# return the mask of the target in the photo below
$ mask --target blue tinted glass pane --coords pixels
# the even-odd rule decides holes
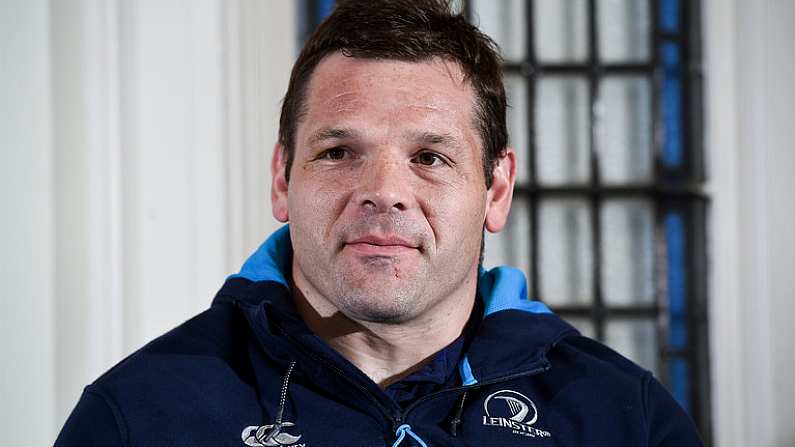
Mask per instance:
[[[660,0],[659,6],[660,24],[660,28],[664,31],[671,32],[675,32],[679,29],[680,17],[680,0]]]
[[[664,43],[662,47],[662,61],[664,66],[667,71],[678,71],[681,64],[679,46],[677,43],[668,41]]]
[[[661,56],[663,64],[663,81],[661,102],[664,131],[663,151],[662,158],[666,168],[681,168],[684,160],[683,148],[682,103],[681,57],[679,44],[667,42],[661,46]]]
[[[686,259],[686,237],[683,217],[678,213],[671,213],[666,216],[664,224],[665,225],[668,272],[667,278],[668,288],[669,328],[669,343],[672,349],[680,349],[686,347],[688,337],[686,316],[687,318],[686,299],[687,290]]]
[[[686,360],[681,358],[673,358],[669,364],[669,371],[671,380],[670,391],[673,396],[683,409],[689,413],[690,412],[689,391],[689,366]]]
[[[331,12],[335,4],[335,0],[318,0],[317,17],[317,23],[319,23],[327,17]]]
[[[666,240],[669,326],[669,344],[672,349],[684,349],[688,343],[687,312],[687,275],[686,230],[684,218],[680,213],[672,212],[665,217],[664,224]],[[689,410],[689,365],[685,359],[676,357],[669,362],[670,390],[674,397],[685,410]]]

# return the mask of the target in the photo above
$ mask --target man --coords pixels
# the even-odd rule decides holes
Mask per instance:
[[[440,1],[401,0],[380,2],[354,0],[341,3],[306,44],[294,68],[282,111],[279,140],[273,154],[273,216],[289,225],[276,232],[220,290],[210,309],[141,349],[89,386],[64,428],[56,445],[401,446],[477,445],[526,446],[567,445],[688,446],[701,444],[690,420],[651,375],[609,349],[583,337],[539,303],[528,301],[524,275],[509,266],[486,271],[480,267],[484,228],[495,233],[504,227],[510,207],[516,168],[515,151],[506,147],[505,98],[498,55],[492,42]]]

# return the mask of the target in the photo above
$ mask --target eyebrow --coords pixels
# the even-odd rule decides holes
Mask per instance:
[[[313,144],[321,143],[328,140],[333,140],[354,138],[359,134],[351,128],[322,128],[311,136],[309,141]]]
[[[413,132],[409,134],[409,138],[414,141],[424,144],[433,145],[444,145],[455,146],[459,145],[459,140],[454,135],[447,133],[419,132]]]
[[[449,133],[439,133],[423,131],[409,132],[406,136],[407,139],[416,143],[424,145],[436,145],[459,146],[459,140],[453,135]],[[315,144],[322,143],[329,140],[355,139],[361,135],[358,132],[350,128],[323,128],[314,133],[309,140],[311,144]]]

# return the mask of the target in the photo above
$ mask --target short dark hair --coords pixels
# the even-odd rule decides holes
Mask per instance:
[[[453,13],[450,0],[340,0],[329,17],[324,20],[306,42],[292,70],[288,89],[282,105],[279,133],[279,141],[287,151],[286,174],[288,181],[295,152],[296,127],[305,113],[305,97],[312,73],[323,58],[337,52],[349,57],[369,59],[386,59],[413,62],[426,61],[436,57],[458,64],[474,90],[476,121],[483,145],[482,156],[486,186],[491,187],[494,164],[504,154],[507,143],[506,112],[506,100],[501,68],[502,60],[495,42],[467,21],[463,15]]]

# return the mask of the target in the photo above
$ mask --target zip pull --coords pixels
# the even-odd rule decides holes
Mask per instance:
[[[396,432],[397,432],[398,428],[402,425],[402,415],[399,414],[392,418],[392,430]]]
[[[449,422],[450,428],[450,433],[453,437],[457,437],[457,429],[460,424],[465,402],[467,396],[468,390],[463,393],[459,403],[457,410],[453,419]]]

